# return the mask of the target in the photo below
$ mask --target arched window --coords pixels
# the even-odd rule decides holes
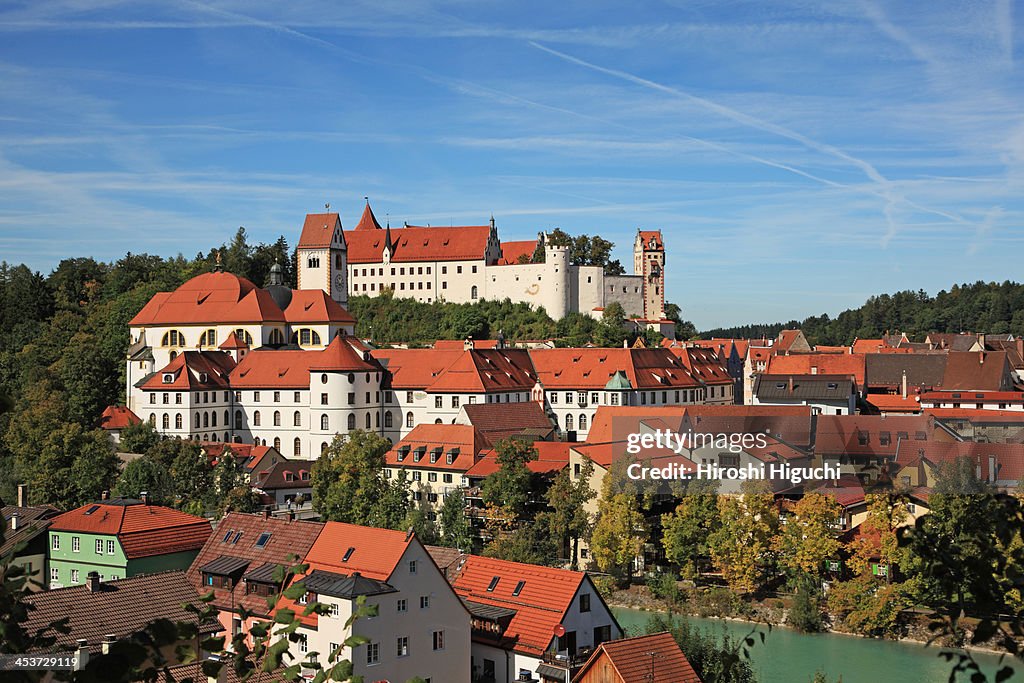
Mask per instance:
[[[211,328],[203,332],[200,338],[199,346],[215,346],[217,343],[216,339],[217,339],[216,329]]]
[[[280,329],[275,328],[271,330],[268,343],[271,345],[282,345],[285,341],[283,333]]]
[[[299,437],[295,437],[293,445],[293,453],[294,457],[301,457],[301,440]]]
[[[293,426],[301,426],[301,414],[299,411],[295,411],[293,415]]]
[[[315,256],[311,256],[307,258],[307,268],[320,268],[320,261],[319,257]]]
[[[163,335],[162,342],[162,346],[167,347],[180,347],[185,345],[184,335],[179,330],[170,330]]]
[[[230,438],[230,436],[228,432],[225,432],[224,435],[224,442],[228,442]]]
[[[281,426],[281,415],[280,411],[274,411],[273,416],[273,426]]]
[[[261,416],[259,411],[255,411],[253,415],[253,425],[256,426],[260,426],[261,424]]]
[[[249,346],[251,346],[253,342],[251,334],[243,328],[239,328],[233,331],[237,338],[242,342]]]
[[[281,441],[279,437],[275,437],[273,442],[273,446],[275,450],[277,450],[280,452],[281,445]]]
[[[167,430],[170,426],[170,419],[168,413],[163,413],[161,420],[162,429]]]
[[[565,418],[565,427],[566,431],[570,431],[574,429],[574,422],[572,414],[567,414]]]
[[[180,431],[183,427],[183,419],[181,413],[177,413],[175,416],[175,429]]]
[[[223,425],[227,428],[230,424],[230,414],[228,410],[225,410],[223,414]]]
[[[384,415],[384,424],[385,428],[393,428],[393,416],[391,411],[387,411]]]
[[[242,429],[243,419],[243,415],[241,410],[235,410],[235,429],[238,430]]]
[[[471,289],[471,298],[475,300],[476,299],[478,298],[478,288],[475,284]]]
[[[411,411],[406,414],[406,428],[410,428],[414,427],[414,417]]]
[[[203,427],[205,428],[209,427],[209,413],[207,412],[203,412]]]
[[[371,426],[371,417],[369,413],[367,413],[365,417],[365,428],[370,430]]]
[[[588,419],[586,414],[581,413],[579,417],[578,426],[580,431],[587,430]]]
[[[435,424],[442,424],[442,420],[441,418],[437,418],[436,420],[435,418]]]
[[[349,414],[347,421],[347,426],[350,431],[356,428],[356,418],[354,414]]]
[[[198,429],[201,425],[200,419],[200,414],[197,412],[195,415],[194,424],[194,428]]]
[[[211,411],[211,426],[216,427],[217,425],[217,415],[216,411]]]
[[[178,352],[174,350],[172,350],[169,355],[170,359],[170,360],[174,360],[177,356]]]
[[[328,447],[328,442],[322,442],[320,452],[322,456],[326,451]]]
[[[329,431],[329,416],[326,414],[322,414],[320,422],[322,431]]]
[[[380,426],[380,413],[376,413],[374,414],[375,420],[375,427],[379,428]]]
[[[321,338],[317,332],[309,328],[302,328],[292,334],[292,342],[302,345],[321,345]]]

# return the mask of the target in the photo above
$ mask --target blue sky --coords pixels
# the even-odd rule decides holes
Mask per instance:
[[[669,251],[668,294],[699,327],[790,319],[857,306],[870,294],[919,287],[932,292],[961,281],[1021,279],[1024,113],[1017,41],[1021,19],[1009,0],[913,3],[788,1],[540,2],[179,1],[62,0],[0,4],[0,258],[48,272],[62,257],[84,255],[113,260],[127,251],[190,255],[226,240],[243,224],[254,241],[296,240],[303,216],[329,202],[352,227],[368,194],[381,221],[478,225],[494,214],[503,239],[524,239],[555,226],[612,239],[626,264],[636,227],[663,229]]]

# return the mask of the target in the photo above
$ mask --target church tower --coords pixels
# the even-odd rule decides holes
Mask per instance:
[[[664,272],[665,262],[665,250],[660,230],[650,231],[638,230],[634,246],[634,274],[642,276],[643,290],[643,318],[647,320],[661,320],[665,318]]]
[[[297,249],[297,289],[321,289],[342,306],[347,304],[348,288],[347,275],[347,247],[339,215],[335,213],[324,213],[320,214],[307,214]]]

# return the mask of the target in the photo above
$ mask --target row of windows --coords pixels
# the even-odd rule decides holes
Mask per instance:
[[[359,268],[353,268],[352,273],[353,278],[360,276],[360,274],[364,277],[384,276],[384,268],[361,268],[361,274]],[[408,269],[408,275],[431,275],[432,271],[431,266],[410,266]],[[390,267],[390,274],[394,276],[398,275],[402,276],[406,275],[406,267]],[[448,266],[444,264],[441,268],[441,274],[448,274]],[[459,274],[463,274],[463,265],[457,265],[455,271]],[[478,265],[471,265],[471,273],[478,273]]]
[[[366,665],[374,665],[380,663],[380,643],[372,641],[366,644]],[[396,640],[396,657],[404,657],[410,655],[409,642],[408,636],[399,636]],[[432,631],[432,649],[436,651],[444,650],[444,630]],[[303,648],[303,641],[300,641],[300,651],[305,652]]]
[[[70,580],[71,584],[76,585],[80,583],[80,570],[76,569],[70,569]],[[51,583],[59,583],[60,578],[59,575],[59,568],[55,567],[51,567]],[[111,580],[115,580],[119,579],[119,575],[113,574],[110,577]],[[98,579],[103,582],[105,579],[104,575],[100,574]]]
[[[116,555],[116,542],[113,540],[95,539],[94,551],[98,555]],[[76,536],[71,536],[71,551],[75,553],[80,552],[81,548],[80,537]],[[51,546],[52,550],[60,550],[60,542],[61,538],[58,534],[51,536]]]
[[[161,345],[164,347],[182,347],[186,345],[184,334],[178,330],[170,330],[162,336]],[[204,331],[200,337],[199,346],[217,346],[217,331],[213,327]],[[237,338],[247,345],[251,346],[253,342],[253,338],[249,332],[242,328],[239,328],[233,331]]]

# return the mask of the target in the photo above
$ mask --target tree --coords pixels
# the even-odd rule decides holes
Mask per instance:
[[[794,596],[793,601],[786,618],[786,623],[798,631],[811,633],[822,631],[822,616],[819,604],[819,595],[817,591],[817,587],[807,580],[800,581]]]
[[[129,453],[146,453],[160,441],[160,434],[146,421],[140,421],[125,428],[121,431],[119,444],[120,450]]]
[[[222,516],[232,511],[236,512],[249,513],[256,512],[260,510],[262,506],[259,496],[249,485],[241,484],[227,491],[219,502],[219,511]]]
[[[834,529],[841,514],[841,510],[833,497],[819,493],[808,492],[793,506],[793,514],[788,518],[779,535],[775,537],[774,547],[779,556],[781,565],[794,576],[805,575],[812,577],[816,580],[821,576],[826,560],[836,556],[841,546]]]
[[[721,521],[716,490],[718,482],[713,480],[694,480],[690,481],[688,487],[675,511],[662,515],[662,543],[667,560],[679,566],[683,577],[695,578],[699,575],[702,565],[710,555],[708,540],[719,528]]]
[[[670,632],[693,668],[702,681],[717,683],[756,683],[756,676],[750,663],[740,652],[746,653],[746,646],[753,645],[753,638],[749,637],[740,642],[735,641],[723,627],[721,640],[699,630],[683,617],[659,613],[651,616],[644,628],[645,633],[650,634],[665,632]]]
[[[387,489],[382,474],[385,463],[384,456],[391,446],[388,440],[374,433],[357,429],[349,432],[345,437],[337,436],[311,468],[311,482],[313,506],[325,520],[367,525],[381,514],[378,503]]]
[[[939,464],[933,489],[934,493],[942,495],[962,495],[985,494],[993,492],[993,488],[989,483],[982,480],[977,476],[975,462],[968,456],[960,456],[951,461],[943,462]]]
[[[524,441],[510,438],[500,441],[495,445],[497,470],[485,478],[482,485],[482,497],[485,505],[502,509],[514,522],[528,518],[531,490],[532,475],[526,464],[539,458],[537,450],[530,444]]]
[[[897,529],[905,524],[909,514],[905,496],[894,492],[875,492],[866,494],[866,501],[868,505],[868,515],[850,546],[851,553],[850,566],[856,574],[870,573],[871,561],[876,558],[882,564],[886,565],[886,581],[891,584],[896,569],[905,553],[898,546]]]
[[[485,556],[511,561],[547,566],[553,566],[558,558],[558,550],[545,522],[539,520],[524,522],[509,530],[498,532],[483,552]]]
[[[389,529],[404,530],[409,528],[412,523],[423,525],[424,520],[410,520],[411,506],[411,485],[407,478],[406,472],[402,468],[396,480],[384,480],[380,482],[378,497],[372,506],[369,521],[370,525]]]
[[[181,447],[170,468],[171,475],[179,507],[194,514],[202,514],[207,508],[207,502],[211,499],[214,488],[213,473],[207,458],[198,445],[190,442],[181,442]]]
[[[589,531],[591,520],[585,509],[585,505],[594,497],[594,492],[588,485],[594,471],[593,462],[588,458],[584,457],[580,472],[575,481],[570,477],[568,468],[562,470],[555,477],[546,495],[549,510],[545,516],[551,536],[559,541],[558,545],[560,549],[569,551],[572,569],[576,570],[578,562],[578,542]]]
[[[166,467],[146,456],[130,461],[123,469],[113,491],[118,496],[128,498],[138,498],[141,491],[146,491],[152,500],[157,503],[166,503],[172,501],[174,494],[174,484]]]
[[[641,556],[647,532],[645,520],[640,510],[637,496],[631,493],[617,492],[612,483],[613,476],[607,475],[602,485],[602,494],[599,502],[597,518],[592,531],[590,543],[591,554],[599,569],[608,573],[621,582],[627,581],[632,577],[635,560]]]
[[[622,347],[625,340],[629,338],[629,332],[626,326],[626,313],[620,303],[614,301],[604,308],[601,320],[594,331],[594,344],[603,347]]]
[[[758,482],[746,482],[742,496],[722,496],[718,500],[722,526],[710,537],[710,550],[713,561],[721,570],[725,579],[732,588],[747,593],[758,590],[772,573],[774,566],[774,554],[772,548],[772,540],[778,526],[778,515],[772,495]]]
[[[472,527],[465,513],[466,505],[463,488],[458,488],[448,492],[445,497],[439,513],[439,517],[441,536],[439,541],[441,545],[458,549],[464,552],[470,552],[473,547],[473,532]]]

